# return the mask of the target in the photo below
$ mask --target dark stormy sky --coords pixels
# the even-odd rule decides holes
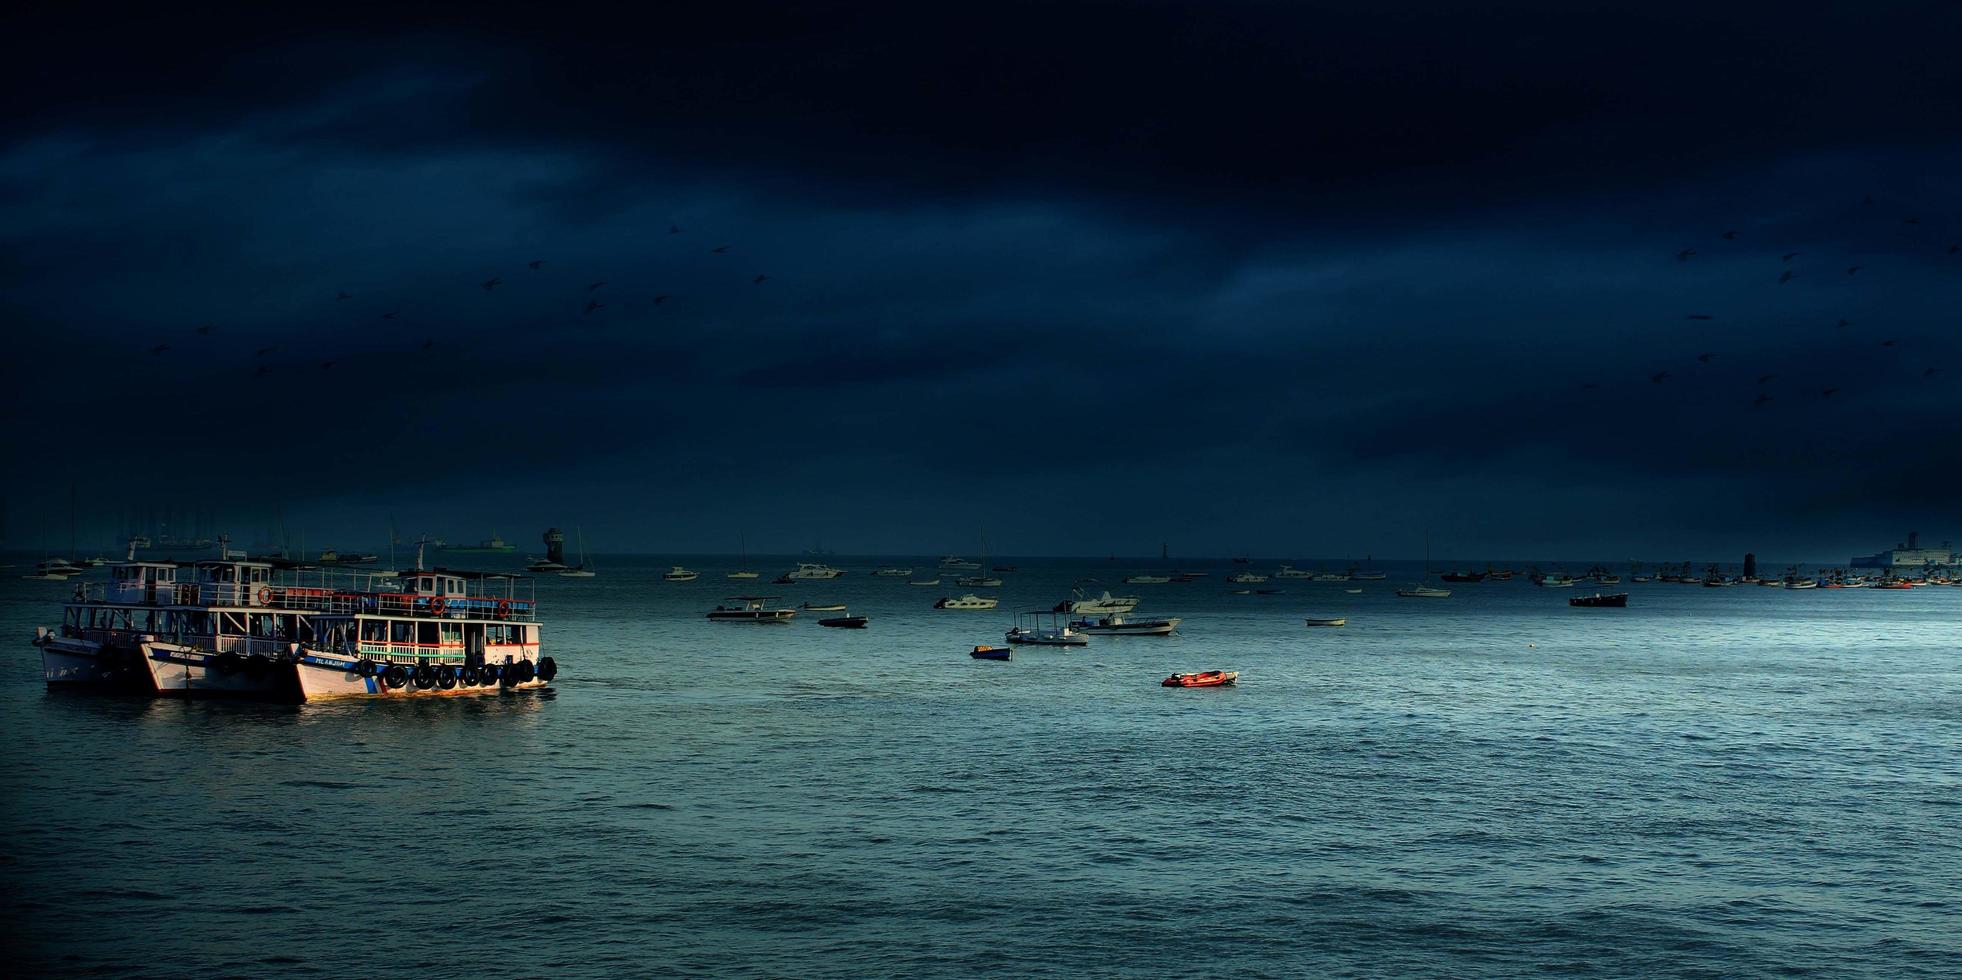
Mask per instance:
[[[1962,540],[1962,203],[1962,5],[1392,3],[483,5],[416,11],[41,6],[6,14],[0,218],[8,536],[15,545],[65,537],[69,482],[79,483],[84,533],[107,539],[126,507],[207,506],[242,539],[262,538],[277,513],[312,546],[378,542],[386,522],[460,539],[580,524],[597,550],[755,550],[974,551],[985,528],[998,554],[1132,553],[1417,556],[1428,528],[1440,555],[1845,558],[1920,531]]]

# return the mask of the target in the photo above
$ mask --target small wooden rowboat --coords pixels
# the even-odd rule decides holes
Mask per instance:
[[[1005,661],[1010,659],[1011,653],[1010,648],[981,645],[974,647],[970,654],[972,658]]]
[[[1233,685],[1237,680],[1238,672],[1216,670],[1194,673],[1181,673],[1172,675],[1162,682],[1163,687],[1182,687],[1189,688]]]

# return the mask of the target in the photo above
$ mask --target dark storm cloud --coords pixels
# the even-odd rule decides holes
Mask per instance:
[[[22,338],[6,373],[10,419],[46,412],[55,366],[86,358],[95,382],[231,392],[271,406],[295,391],[368,404],[409,394],[504,435],[494,452],[464,451],[394,478],[405,500],[427,486],[454,524],[560,520],[527,490],[587,480],[586,505],[618,509],[655,482],[705,525],[725,525],[744,485],[825,484],[837,498],[744,503],[786,510],[784,532],[813,523],[865,527],[865,546],[903,547],[1033,497],[1096,522],[1010,546],[1096,552],[1180,519],[1212,549],[1264,540],[1302,498],[1251,484],[1312,488],[1353,538],[1293,517],[1275,548],[1366,548],[1452,494],[1471,543],[1620,541],[1544,529],[1592,522],[1587,501],[1696,533],[1765,512],[1806,525],[1780,533],[1833,547],[1921,511],[1955,523],[1956,453],[1958,257],[1962,69],[1934,39],[1958,34],[1953,4],[1885,4],[1800,16],[1786,5],[1412,5],[718,5],[654,10],[466,7],[378,12],[30,10],[10,24],[0,173],[0,309]],[[472,443],[423,420],[363,427],[363,440],[317,451],[318,469]],[[85,401],[52,425],[9,435],[9,455],[51,458],[117,413]],[[1036,490],[976,459],[976,444],[1071,461]],[[329,476],[292,486],[288,499],[374,496]],[[678,519],[626,521],[613,538],[653,544]],[[283,413],[248,412],[235,435],[275,439]],[[745,453],[742,441],[789,427],[824,434]],[[904,503],[859,489],[907,486]]]

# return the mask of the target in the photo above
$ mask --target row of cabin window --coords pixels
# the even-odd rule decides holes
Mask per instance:
[[[288,613],[255,613],[190,611],[112,607],[71,608],[71,624],[77,628],[127,631],[171,635],[212,635],[214,622],[223,635],[246,636],[286,641],[313,642],[322,638],[312,617]],[[360,621],[360,641],[372,643],[409,643],[453,645],[463,644],[464,623],[365,619]],[[484,624],[486,645],[495,646],[535,642],[532,626],[524,624]],[[349,621],[340,620],[325,628],[325,639],[337,644],[345,637]]]

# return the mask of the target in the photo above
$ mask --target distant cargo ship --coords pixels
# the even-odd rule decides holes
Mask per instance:
[[[1918,541],[1918,532],[1911,531],[1905,544],[1897,543],[1894,548],[1869,556],[1854,557],[1850,562],[1851,567],[1868,568],[1882,568],[1943,566],[1955,563],[1956,557],[1946,541],[1941,548],[1920,548]]]
[[[507,543],[498,536],[494,535],[473,546],[451,546],[438,542],[436,546],[450,553],[469,554],[504,553],[515,552],[515,546]]]

